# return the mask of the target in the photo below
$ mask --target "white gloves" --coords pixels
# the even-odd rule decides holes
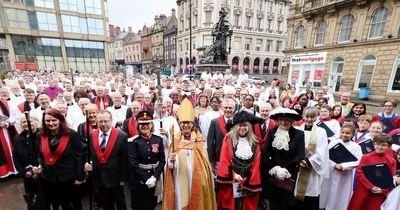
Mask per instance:
[[[286,178],[290,178],[291,176],[291,175],[287,169],[285,168],[283,168],[279,166],[276,166],[272,168],[269,172],[269,173],[271,176],[275,176],[277,179],[282,180]]]
[[[148,188],[152,188],[156,186],[157,179],[153,176],[152,176],[146,181],[145,185],[146,184]]]

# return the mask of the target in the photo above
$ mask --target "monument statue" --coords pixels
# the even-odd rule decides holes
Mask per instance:
[[[213,44],[205,49],[204,53],[204,57],[200,59],[200,63],[205,64],[205,63],[210,64],[227,64],[227,58],[230,53],[231,49],[231,40],[232,32],[231,25],[227,19],[225,18],[227,13],[223,7],[219,13],[219,21],[213,27],[211,34],[213,38]]]

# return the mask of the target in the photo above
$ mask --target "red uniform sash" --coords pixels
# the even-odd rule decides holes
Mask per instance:
[[[223,116],[222,116],[218,118],[218,124],[224,137],[227,135],[226,124]]]
[[[19,104],[18,107],[21,113],[24,113],[25,110],[24,109],[25,102],[23,102]]]
[[[131,137],[137,135],[137,131],[136,127],[137,123],[135,119],[133,118],[135,117],[131,117],[128,123],[128,133],[129,137]]]
[[[101,150],[99,142],[99,129],[95,129],[93,133],[92,134],[93,144],[93,148],[96,156],[100,164],[106,164],[114,147],[117,139],[118,137],[118,133],[119,133],[117,128],[110,128],[112,129],[111,132],[105,151],[103,153]]]
[[[48,136],[43,136],[41,137],[42,145],[42,151],[44,159],[46,165],[52,166],[56,164],[58,160],[63,154],[65,151],[69,141],[69,135],[62,135],[60,142],[55,152],[53,153],[51,153],[49,144],[48,140]]]
[[[13,144],[10,142],[7,142],[7,140],[4,136],[8,134],[3,132],[3,131],[4,130],[0,128],[0,144],[2,145],[3,151],[0,151],[1,154],[2,152],[6,160],[6,164],[4,165],[0,165],[0,176],[4,176],[8,174],[10,172],[14,172],[15,170],[13,165],[11,153],[8,146]],[[8,136],[10,141],[11,141],[11,139],[9,135]]]

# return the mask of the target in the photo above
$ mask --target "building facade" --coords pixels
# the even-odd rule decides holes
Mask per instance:
[[[168,21],[166,27],[164,28],[163,39],[163,44],[164,56],[163,60],[165,65],[167,69],[174,70],[176,67],[176,44],[177,26],[177,22],[176,13],[175,9],[172,9],[171,16]]]
[[[156,59],[162,60],[164,56],[163,43],[163,36],[165,25],[166,27],[167,18],[164,14],[160,14],[160,15],[155,16],[152,33],[152,48],[153,58]]]
[[[107,11],[107,1],[103,0],[78,1],[72,0],[0,0],[0,70],[19,69],[27,69],[36,70],[40,69],[66,71],[71,69],[81,71],[104,71],[108,69],[107,28],[108,24]]]
[[[152,30],[151,26],[150,28],[145,25],[146,26],[143,26],[141,39],[140,44],[142,50],[141,52],[141,56],[142,66],[143,64],[144,68],[148,68],[149,65],[152,64],[153,60],[153,54],[152,49],[153,51],[152,38]]]
[[[370,98],[380,100],[389,97],[399,96],[400,91],[400,37],[399,33],[400,23],[400,1],[395,0],[383,1],[348,0],[319,0],[307,2],[300,0],[294,0],[290,10],[288,44],[285,52],[290,60],[288,75],[288,81],[294,83],[300,90],[306,81],[311,81],[315,89],[327,84],[331,92],[351,91],[354,97],[359,94],[360,88],[370,88]]]
[[[110,65],[124,65],[125,63],[125,58],[123,45],[124,41],[128,40],[134,34],[127,32],[123,32],[125,31],[121,32],[114,37],[110,37],[109,48]]]
[[[211,34],[212,27],[218,22],[219,16],[219,12],[223,7],[227,13],[227,18],[233,27],[233,34],[231,42],[231,53],[228,57],[228,63],[233,74],[237,74],[241,71],[251,74],[272,75],[280,75],[284,56],[282,52],[286,45],[287,31],[287,25],[286,25],[290,1],[286,0],[223,0],[219,1],[205,0],[194,0],[188,1],[178,0],[178,18],[177,53],[177,63],[179,68],[179,72],[184,73],[189,72],[189,47],[192,47],[192,61],[195,71],[195,66],[199,60],[199,52],[195,49],[210,46],[213,42]],[[189,26],[190,18],[192,27],[192,46],[190,46],[189,34]],[[192,12],[189,6],[190,2],[192,5]]]
[[[133,33],[123,44],[123,48],[125,60],[126,65],[127,64],[133,64],[138,65],[136,64],[141,64],[141,50],[140,43],[141,37],[140,39],[141,33],[141,31],[137,32],[139,33]]]

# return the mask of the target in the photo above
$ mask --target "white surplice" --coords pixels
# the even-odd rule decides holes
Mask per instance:
[[[327,210],[346,210],[352,194],[353,190],[354,177],[355,169],[358,165],[361,158],[363,154],[360,146],[356,143],[352,141],[344,142],[340,139],[332,141],[328,144],[329,149],[340,143],[358,159],[358,161],[351,162],[347,162],[340,164],[344,170],[340,171],[334,169],[336,163],[330,160],[329,168],[330,170],[330,175],[329,179],[325,179],[323,180],[321,196],[320,197],[320,208],[324,208]]]

